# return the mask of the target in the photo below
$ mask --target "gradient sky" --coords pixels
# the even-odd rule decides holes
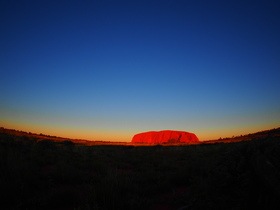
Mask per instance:
[[[200,140],[205,140],[250,133],[280,126],[280,1],[276,0],[203,0],[129,0],[125,1],[105,0],[18,0],[0,0],[0,69],[1,73],[0,94],[0,126],[34,132],[73,138],[82,138],[91,140],[130,141],[134,134],[152,130],[181,130],[195,133]]]

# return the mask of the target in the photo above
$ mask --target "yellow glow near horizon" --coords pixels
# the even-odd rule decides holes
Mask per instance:
[[[114,132],[110,131],[100,130],[79,129],[60,127],[52,126],[25,124],[27,123],[23,124],[17,122],[9,121],[5,121],[5,122],[0,120],[1,126],[5,128],[18,130],[35,133],[39,134],[41,133],[47,135],[62,137],[76,139],[81,139],[99,141],[130,141],[132,137],[131,134],[123,132],[115,131]]]
[[[81,139],[97,141],[111,141],[130,142],[133,136],[137,133],[146,131],[138,131],[134,132],[132,131],[128,132],[115,130],[114,131],[106,130],[97,130],[91,129],[73,128],[50,126],[36,124],[36,125],[24,123],[10,121],[4,120],[6,121],[0,120],[1,126],[9,129],[13,129],[40,134],[41,133],[48,135],[68,138],[75,139]],[[218,128],[214,129],[199,129],[186,132],[191,132],[196,134],[200,141],[211,140],[215,140],[221,138],[243,135],[269,129],[278,128],[280,124],[275,124],[271,123],[266,125],[257,125],[250,127],[243,127],[238,126],[229,128],[223,128],[219,130]]]

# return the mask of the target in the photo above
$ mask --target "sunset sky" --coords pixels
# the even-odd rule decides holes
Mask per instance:
[[[195,133],[200,140],[214,139],[279,127],[280,121],[280,1],[275,0],[134,0],[18,0],[0,0],[0,80],[0,126],[10,128],[65,137],[110,141],[130,141],[134,134],[154,130],[179,130]]]

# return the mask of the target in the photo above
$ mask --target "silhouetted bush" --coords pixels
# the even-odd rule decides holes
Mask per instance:
[[[72,141],[68,140],[64,141],[61,143],[66,146],[70,146],[73,147],[75,145]]]
[[[39,149],[48,150],[54,150],[56,147],[55,142],[54,142],[51,140],[45,139],[47,140],[42,140],[38,142],[37,141],[37,146]]]

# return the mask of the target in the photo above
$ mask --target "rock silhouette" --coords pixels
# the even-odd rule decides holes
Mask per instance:
[[[199,141],[199,140],[195,134],[183,131],[163,130],[165,131],[152,131],[141,133],[134,135],[132,139],[132,143],[154,143],[158,144],[165,143],[182,143],[195,142]]]

